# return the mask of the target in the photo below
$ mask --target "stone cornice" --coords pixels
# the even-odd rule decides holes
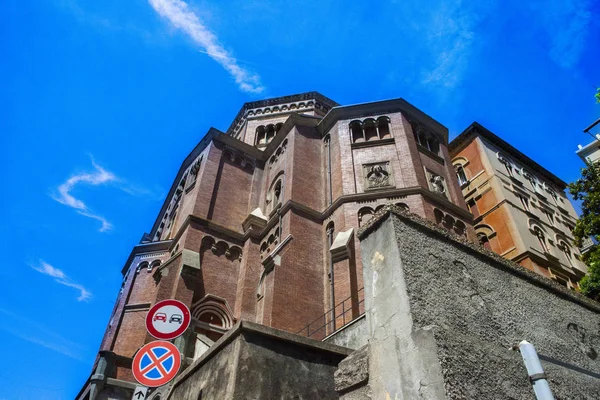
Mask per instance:
[[[317,92],[314,91],[280,97],[245,103],[240,110],[225,133],[231,135],[241,119],[246,115],[247,111],[252,109],[301,101],[313,100],[321,102],[331,108],[339,105],[338,103]]]
[[[496,146],[507,154],[506,155],[517,160],[529,169],[539,174],[557,186],[561,190],[565,190],[567,184],[562,180],[517,149],[487,129],[477,122],[473,122],[469,127],[449,143],[448,148],[452,159],[476,137],[480,137]]]
[[[406,115],[410,119],[417,121],[442,138],[444,143],[448,143],[448,129],[444,126],[402,98],[387,100],[353,105],[333,107],[323,118],[319,124],[318,128],[321,134],[325,135],[337,121],[356,118],[359,118],[376,114],[383,114],[395,112],[400,112]]]
[[[172,242],[173,241],[169,240],[154,242],[144,243],[134,246],[130,254],[121,271],[122,275],[125,275],[135,257],[140,254],[168,250],[170,247]]]
[[[392,197],[401,197],[411,195],[421,195],[442,207],[452,212],[457,216],[462,218],[471,225],[473,217],[472,214],[447,200],[447,199],[421,187],[404,188],[383,190],[340,196],[329,206],[322,212],[302,204],[293,200],[289,200],[281,206],[275,214],[269,219],[264,227],[261,231],[257,231],[249,230],[244,233],[232,230],[202,217],[190,214],[184,221],[174,237],[170,242],[170,246],[174,246],[190,224],[194,223],[206,227],[216,233],[220,234],[236,245],[243,247],[243,243],[251,237],[258,239],[262,238],[278,223],[280,215],[284,215],[290,210],[317,222],[322,222],[330,216],[341,206],[346,203],[353,202],[357,202],[381,199]]]

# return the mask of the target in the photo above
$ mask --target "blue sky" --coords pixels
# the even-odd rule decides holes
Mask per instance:
[[[4,154],[0,171],[3,259],[0,271],[0,337],[12,367],[0,370],[1,399],[72,399],[88,376],[121,282],[120,271],[133,245],[149,230],[181,161],[212,126],[225,131],[244,101],[316,90],[342,104],[348,104],[403,97],[448,127],[453,138],[475,119],[568,182],[577,178],[582,164],[573,152],[589,139],[580,131],[600,116],[600,106],[593,103],[594,88],[600,85],[600,5],[590,0],[488,1],[412,0],[391,2],[325,1],[281,2],[182,0],[4,0],[0,6],[0,144]]]

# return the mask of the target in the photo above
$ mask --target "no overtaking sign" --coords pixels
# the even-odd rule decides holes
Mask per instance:
[[[190,312],[187,306],[183,303],[177,300],[169,299],[160,302],[154,305],[149,311],[146,317],[146,327],[149,333],[157,339],[168,340],[174,339],[184,333],[190,324],[191,318]]]

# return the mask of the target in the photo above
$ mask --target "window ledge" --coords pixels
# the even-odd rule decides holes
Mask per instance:
[[[520,181],[520,180],[513,176],[509,176],[512,182],[520,186],[523,186],[523,182]]]
[[[354,143],[350,144],[352,149],[370,147],[391,144],[395,143],[395,139],[392,137],[390,138],[380,139],[376,139],[364,142]]]
[[[388,186],[374,187],[368,188],[364,188],[364,192],[368,192],[380,190],[385,189],[393,189],[397,186],[393,185],[386,185]]]
[[[417,143],[417,147],[420,152],[428,156],[439,163],[443,165],[445,165],[444,159],[437,154],[431,151],[425,147]]]
[[[196,185],[196,181],[194,181],[185,188],[185,192],[186,194],[190,192],[195,186]]]

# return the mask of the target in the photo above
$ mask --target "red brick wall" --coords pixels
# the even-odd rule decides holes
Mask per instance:
[[[327,194],[323,191],[326,175],[322,168],[322,151],[324,146],[317,131],[313,128],[305,127],[298,127],[298,133],[293,136],[293,144],[285,156],[293,162],[293,166],[286,185],[288,186],[286,191],[289,195],[289,198],[301,204],[317,210],[323,209],[326,203],[325,198]]]
[[[117,354],[132,358],[138,348],[145,344],[146,335],[145,318],[148,310],[129,310],[124,313],[118,335],[119,339],[115,341],[113,351]]]
[[[218,171],[218,184],[214,187],[213,195],[207,216],[207,218],[220,225],[229,229],[237,231],[241,231],[241,225],[251,211],[249,203],[252,183],[253,168],[249,165],[242,167],[236,163],[235,165],[227,156],[223,156]]]
[[[281,254],[282,266],[274,269],[271,273],[274,277],[271,319],[272,326],[276,328],[295,332],[304,327],[310,320],[318,317],[323,314],[323,270],[321,249],[322,227],[320,223],[313,222],[290,211],[286,216],[289,220],[289,229],[294,238]]]
[[[195,293],[194,302],[198,301],[206,295],[211,294],[217,296],[226,300],[232,309],[235,305],[240,261],[231,256],[227,256],[225,253],[229,245],[224,242],[220,241],[215,244],[216,248],[216,252],[212,251],[210,245],[202,247],[200,255],[201,263],[201,287],[197,288]]]

